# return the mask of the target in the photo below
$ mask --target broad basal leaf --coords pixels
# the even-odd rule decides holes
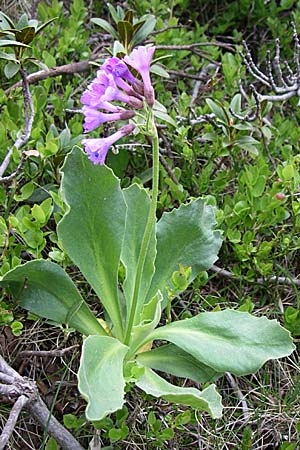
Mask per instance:
[[[164,213],[157,225],[157,253],[155,263],[155,271],[149,291],[147,295],[148,300],[152,299],[158,289],[164,290],[171,277],[172,273],[179,270],[179,265],[181,264],[187,267],[192,266],[192,272],[191,281],[201,271],[209,269],[216,260],[218,252],[222,242],[220,232],[214,230],[216,222],[213,208],[205,203],[201,198],[186,205],[182,205],[169,213]]]
[[[137,355],[137,362],[146,367],[161,371],[177,376],[177,377],[188,378],[199,383],[204,383],[214,381],[223,374],[218,373],[210,367],[204,364],[180,348],[172,344],[166,344],[146,352],[143,352]]]
[[[8,288],[17,302],[24,308],[40,316],[54,321],[58,323],[65,323],[86,335],[92,334],[107,335],[101,326],[94,315],[90,310],[72,281],[62,268],[56,264],[52,262],[44,260],[33,260],[6,273],[0,282],[1,285]]]
[[[277,321],[268,319],[264,317],[258,318],[244,312],[229,310],[201,313],[193,318],[171,323],[155,330],[148,336],[147,340],[161,339],[171,342],[218,372],[230,372],[236,375],[243,375],[255,372],[269,359],[276,359],[291,354],[295,348],[289,332],[280,326]]]
[[[82,352],[78,377],[78,386],[81,393],[88,403],[86,414],[88,420],[93,421],[100,420],[108,414],[121,409],[124,403],[125,387],[125,381],[123,375],[123,361],[129,347],[127,347],[114,338],[101,336],[89,336],[84,342]]]
[[[145,392],[155,397],[164,399],[171,402],[190,406],[194,408],[206,411],[214,418],[218,418],[222,416],[222,411],[221,396],[216,392],[215,385],[211,385],[202,391],[202,392],[195,388],[184,388],[175,386],[169,383],[150,369],[146,368],[144,373],[137,382],[137,386]]]
[[[126,300],[127,311],[130,311],[137,271],[138,261],[142,242],[149,213],[150,205],[150,200],[149,196],[145,190],[136,184],[134,184],[128,188],[123,190],[124,197],[127,205],[126,226],[121,256],[122,261],[126,269],[126,278],[123,287]],[[156,252],[156,245],[155,230],[153,230],[149,244],[147,256],[143,268],[137,310],[141,312],[145,297],[149,288],[154,271],[154,263]]]
[[[118,338],[122,338],[122,324],[121,309],[118,298],[118,272],[121,250],[125,228],[126,206],[118,180],[110,169],[105,166],[96,166],[92,164],[79,148],[75,148],[67,158],[63,170],[62,192],[70,209],[58,225],[58,235],[68,255],[79,268],[100,298],[114,325],[114,332]]]

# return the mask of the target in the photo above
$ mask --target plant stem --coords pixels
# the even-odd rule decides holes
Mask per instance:
[[[147,254],[150,238],[156,218],[156,213],[158,193],[159,173],[159,149],[157,129],[155,125],[153,115],[151,124],[152,132],[152,156],[153,160],[152,171],[152,195],[149,213],[141,246],[138,262],[136,275],[133,295],[130,312],[125,335],[124,344],[128,345],[130,341],[132,328],[134,326],[137,312],[138,300],[143,270]]]

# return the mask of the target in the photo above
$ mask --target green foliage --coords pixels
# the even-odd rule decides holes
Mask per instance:
[[[23,65],[29,61],[40,65],[39,61],[34,59],[35,58],[24,57],[25,50],[30,47],[30,45],[37,35],[56,19],[53,18],[38,26],[37,20],[29,20],[27,15],[23,14],[16,25],[7,15],[0,11],[0,48],[7,48],[12,47],[14,54],[1,52],[1,58],[8,61],[4,68],[4,71],[6,78],[10,79],[16,74]]]
[[[79,418],[75,416],[77,415],[71,414],[64,414],[63,419],[64,426],[68,429],[78,431],[85,423],[86,422],[84,418]]]
[[[112,4],[108,3],[108,7],[112,18],[115,23],[115,28],[107,21],[101,18],[92,18],[91,21],[95,24],[99,26],[111,35],[115,39],[113,52],[115,57],[124,54],[128,54],[134,47],[143,42],[154,29],[156,22],[155,16],[150,15],[146,15],[139,19],[134,18],[134,12],[130,9],[125,12],[119,5],[115,8]]]
[[[160,419],[156,419],[155,412],[151,411],[148,416],[147,420],[150,428],[150,433],[149,431],[148,436],[151,440],[152,437],[152,443],[160,448],[163,448],[163,445],[164,441],[172,439],[174,436],[174,431],[170,428],[166,428],[162,429],[162,422]]]
[[[50,438],[47,443],[45,447],[45,450],[58,450],[58,446],[57,443],[53,437],[50,437]]]
[[[0,303],[0,326],[9,326],[14,336],[20,336],[22,333],[23,327],[23,323],[17,320],[15,320],[12,308],[10,308],[4,301]]]
[[[242,38],[246,38],[260,67],[264,69],[266,49],[275,54],[272,38],[279,37],[284,57],[292,62],[290,18],[298,25],[300,18],[299,5],[290,1],[250,2],[201,2],[201,8],[192,1],[182,0],[164,3],[158,1],[130,2],[128,11],[109,5],[109,19],[104,5],[95,5],[93,32],[89,31],[88,12],[84,0],[75,0],[67,10],[63,2],[55,1],[38,3],[38,18],[45,26],[54,20],[46,30],[40,29],[37,38],[38,25],[24,16],[14,24],[8,16],[1,15],[0,54],[0,70],[7,78],[18,77],[19,63],[15,53],[22,56],[29,72],[35,70],[32,64],[51,67],[89,58],[96,42],[102,42],[103,30],[119,41],[109,51],[115,54],[128,52],[149,37],[158,45],[178,45],[211,42],[216,39],[237,44],[236,50],[210,46],[189,50],[157,50],[157,59],[162,58],[171,77],[162,79],[162,66],[153,65],[152,72],[157,97],[173,118],[161,130],[161,151],[171,171],[161,167],[158,209],[158,229],[166,230],[167,217],[204,210],[222,231],[224,243],[219,255],[220,265],[231,271],[235,278],[223,279],[207,271],[212,262],[198,268],[198,262],[175,257],[167,239],[162,247],[158,234],[158,255],[155,263],[161,268],[155,279],[161,279],[162,296],[147,295],[154,267],[154,254],[146,260],[139,297],[140,319],[133,328],[131,353],[134,361],[125,362],[124,378],[118,386],[140,384],[148,391],[151,408],[158,392],[170,400],[182,401],[182,395],[156,377],[152,370],[169,373],[171,382],[181,386],[181,379],[189,378],[197,383],[213,382],[222,376],[219,367],[212,367],[176,345],[168,343],[151,349],[153,330],[159,325],[172,324],[175,318],[190,318],[204,309],[222,309],[228,304],[243,313],[256,313],[259,307],[264,306],[270,316],[281,315],[285,327],[297,338],[299,334],[299,309],[293,277],[297,276],[299,249],[299,116],[296,98],[279,105],[264,104],[259,117],[253,121],[238,119],[231,112],[243,116],[256,107],[248,86],[254,80],[246,71],[238,52]],[[80,244],[87,225],[82,218],[88,216],[94,197],[101,198],[101,180],[91,197],[86,193],[86,205],[80,204],[78,218],[57,236],[56,226],[63,216],[71,218],[75,203],[71,185],[77,190],[82,186],[69,175],[70,212],[60,191],[61,178],[60,171],[67,153],[82,139],[82,120],[79,114],[66,113],[66,109],[78,108],[80,94],[87,83],[86,75],[77,75],[44,80],[30,87],[35,109],[34,129],[28,145],[29,152],[21,176],[11,183],[0,187],[0,254],[2,275],[33,258],[49,258],[65,268],[80,260],[80,252],[73,258],[71,239]],[[121,247],[120,262],[114,266],[114,295],[102,287],[110,284],[100,263],[102,286],[90,281],[92,276],[88,264],[84,271],[90,284],[95,287],[105,309],[106,329],[116,338],[116,321],[124,330],[125,312],[130,306],[137,266],[135,255],[140,245],[149,203],[147,187],[151,178],[146,147],[134,147],[109,157],[109,164],[121,179],[122,195],[128,207],[124,237],[129,245]],[[57,285],[68,283],[67,300],[52,286],[44,306],[35,311],[61,323],[67,323],[86,335],[104,333],[83,298],[87,297],[86,292],[78,292],[51,262],[33,261],[5,276],[11,281],[18,272],[22,280],[13,282],[24,296],[20,304],[32,306],[35,301],[33,291],[48,291],[47,276],[34,279],[33,274],[39,267],[56,274]],[[171,414],[150,413],[143,430],[148,448],[163,448],[174,433],[188,441],[187,430],[198,425],[191,409],[177,411],[174,405]],[[1,114],[0,133],[1,160],[23,126],[24,118],[20,88],[7,95],[0,91]],[[102,437],[115,445],[131,438],[132,431],[123,406],[121,410],[98,422]],[[16,337],[22,330],[23,318],[7,298],[1,304],[0,318],[2,326],[9,326]],[[224,442],[233,441],[238,448],[252,448],[257,436],[240,422],[231,436],[228,428],[224,432]],[[197,97],[193,98],[195,82],[189,75],[198,76],[209,61],[221,63],[217,75],[210,71],[206,81],[201,81]],[[281,405],[284,388],[280,386],[280,411],[288,415],[297,396],[298,383],[295,376],[294,387]],[[216,442],[207,441],[207,449],[222,446],[221,419],[218,423],[218,433],[205,414],[203,429],[211,429]],[[64,415],[64,425],[79,434],[85,420],[74,415]],[[280,449],[296,448],[297,436],[287,437],[292,428],[289,424],[286,436],[282,430]],[[246,378],[241,382],[249,394],[250,407],[257,408],[259,395],[251,400],[251,392],[261,389]],[[292,284],[290,295],[278,285],[270,286],[269,278],[276,276],[288,279]],[[15,151],[9,168],[13,171],[19,163],[19,154]],[[192,392],[186,401],[199,405],[199,393]],[[113,223],[121,218],[121,213],[110,214],[108,206],[105,212]],[[276,387],[260,395],[274,399]],[[211,122],[196,120],[204,115],[214,113]],[[247,95],[246,101],[239,93],[239,79]],[[102,221],[91,233],[99,236],[103,225]],[[124,297],[116,287],[116,280],[123,284]],[[48,443],[49,449],[58,447],[52,438]],[[120,307],[121,321],[112,310]],[[149,339],[142,352],[136,347]],[[257,355],[254,341],[249,353]],[[254,320],[251,338],[257,335]],[[189,444],[182,440],[178,445],[183,448]],[[225,385],[226,398],[224,404],[230,403]],[[2,89],[8,87],[2,76]],[[93,183],[84,186],[88,192]],[[89,348],[89,337],[83,346]],[[169,240],[177,244],[176,236]],[[130,229],[135,238],[130,240]],[[193,200],[200,195],[203,200]],[[31,279],[28,284],[27,269]]]

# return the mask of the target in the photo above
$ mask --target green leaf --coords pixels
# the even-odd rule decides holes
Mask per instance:
[[[213,113],[215,114],[216,118],[226,125],[228,125],[230,121],[229,122],[229,118],[223,107],[218,104],[214,101],[210,99],[206,99],[206,102]]]
[[[17,26],[16,24],[16,29],[21,30],[23,28],[27,27],[28,25],[28,17],[26,13],[22,14],[18,21]]]
[[[117,32],[116,31],[109,22],[100,18],[92,18],[91,21],[92,22],[99,26],[106,31],[113,37],[116,39],[119,37]]]
[[[126,50],[127,49],[128,49],[133,33],[133,29],[131,23],[127,21],[120,21],[117,23],[117,27],[119,35],[121,39],[120,39]]]
[[[6,77],[6,78],[10,79],[11,78],[18,73],[19,69],[20,69],[20,65],[17,63],[13,61],[9,61],[5,66],[4,69],[4,73]]]
[[[154,29],[156,24],[156,19],[153,15],[149,15],[147,19],[143,25],[135,32],[131,43],[132,47],[134,47],[138,44],[144,41]]]
[[[125,15],[122,9],[118,6],[116,10],[113,5],[109,3],[107,3],[108,8],[111,15],[116,24],[119,22],[117,21],[123,20]]]
[[[189,406],[193,408],[206,411],[214,418],[220,418],[222,415],[222,411],[221,396],[216,392],[215,385],[211,385],[202,391],[202,392],[194,388],[184,388],[175,386],[169,383],[150,369],[146,368],[144,373],[137,382],[137,386],[145,392],[157,398],[162,398],[170,402]]]
[[[241,114],[241,94],[236,94],[232,99],[230,105],[230,107],[233,112],[237,114]]]
[[[235,57],[232,53],[226,52],[222,57],[222,70],[224,74],[225,80],[229,85],[232,85],[239,67]],[[241,94],[236,94],[239,95]]]
[[[126,206],[119,181],[107,166],[94,166],[79,148],[75,147],[73,151],[69,154],[63,168],[62,193],[69,210],[58,225],[58,235],[66,252],[79,268],[98,296],[109,315],[115,327],[115,332],[118,338],[122,338],[123,321],[118,296],[118,273],[121,251],[125,229]]]
[[[35,58],[31,57],[27,57],[29,58],[24,58],[23,62],[24,61],[29,61],[38,67],[43,70],[47,70],[50,68],[47,65],[40,61]]]
[[[46,218],[46,216],[43,210],[40,205],[35,204],[32,208],[31,211],[32,216],[36,219],[35,220],[41,223],[44,223]]]
[[[259,154],[258,149],[254,146],[260,143],[260,142],[250,136],[242,136],[238,138],[237,138],[235,142],[235,146],[236,145],[242,149],[245,150],[247,150],[251,155],[256,156]]]
[[[240,136],[236,141],[241,147],[244,144],[248,144],[255,145],[259,144],[259,141],[255,139],[251,136]]]
[[[50,437],[46,445],[45,450],[59,450],[58,444],[57,444],[56,440],[52,437]]]
[[[140,28],[141,28],[144,23],[145,23],[146,19],[142,19],[138,21],[135,21],[134,23],[133,19],[131,23],[133,24],[133,31],[135,35]]]
[[[51,19],[42,24],[38,27],[36,29],[36,35],[38,34],[46,27],[51,23],[57,19],[59,17],[55,17]]]
[[[38,20],[34,19],[30,19],[28,22],[28,26],[34,27],[35,29],[36,30],[38,26]]]
[[[13,61],[17,63],[18,61],[15,57],[15,55],[13,54],[0,51],[0,59],[4,59],[9,61]]]
[[[4,31],[0,31],[0,38],[5,37],[3,36],[8,37],[12,36],[15,34],[10,30],[6,30]]]
[[[128,21],[132,26],[133,23],[134,15],[134,11],[129,9],[128,9],[125,14],[124,17],[124,21]]]
[[[134,286],[137,272],[138,260],[150,208],[150,198],[145,189],[133,183],[129,188],[123,190],[124,199],[127,205],[126,225],[121,257],[121,259],[126,269],[126,278],[123,287],[126,300],[127,311],[130,311],[131,304],[134,290]],[[143,269],[140,289],[139,294],[139,303],[137,307],[140,312],[151,282],[154,271],[154,263],[156,252],[156,244],[155,229],[153,229],[148,247],[148,251]]]
[[[11,28],[15,28],[15,26],[12,20],[7,15],[2,12],[0,12],[0,28],[1,30],[5,30]]]
[[[155,74],[159,76],[164,78],[168,78],[170,77],[168,72],[160,65],[156,64],[152,64],[151,67],[150,72]]]
[[[244,375],[256,372],[267,360],[279,358],[291,354],[295,348],[289,332],[280,326],[276,320],[269,320],[265,317],[257,318],[245,312],[230,310],[225,311],[201,313],[193,318],[175,322],[155,330],[148,336],[147,340],[161,339],[171,342],[218,372],[230,372],[236,375]]]
[[[94,315],[90,310],[72,281],[61,267],[54,263],[44,260],[33,260],[6,273],[0,281],[0,285],[9,289],[16,301],[24,308],[33,313],[59,323],[66,323],[77,330],[86,335],[93,334],[106,334]]]
[[[86,414],[87,418],[92,421],[100,420],[110,413],[114,412],[122,407],[124,403],[125,385],[125,381],[123,375],[123,361],[129,347],[127,347],[114,338],[101,336],[89,336],[84,342],[82,352],[78,377],[78,384],[79,390],[88,403]]]
[[[0,47],[22,47],[29,48],[31,47],[18,41],[12,40],[10,40],[0,39]]]
[[[294,176],[295,170],[293,165],[291,164],[286,164],[283,168],[282,170],[282,174],[284,178],[285,181],[290,181]]]
[[[163,214],[157,225],[157,253],[155,263],[155,271],[150,288],[147,295],[148,300],[152,299],[159,289],[163,292],[173,273],[179,269],[179,265],[181,264],[187,267],[192,266],[191,282],[199,272],[209,269],[216,260],[218,252],[222,242],[220,232],[213,229],[216,223],[213,207],[206,204],[203,199],[198,199],[187,204],[179,206],[179,208]]]
[[[170,124],[171,125],[175,127],[177,127],[177,125],[173,118],[164,112],[163,112],[159,110],[155,110],[154,108],[153,112],[154,116],[159,119]]]
[[[254,197],[261,197],[265,189],[267,179],[264,175],[260,175],[260,176],[256,181],[255,185],[252,187],[251,192]]]
[[[16,40],[25,44],[27,44],[31,43],[35,36],[35,28],[33,27],[26,27],[22,29],[17,31],[15,34],[15,36]]]
[[[165,372],[178,377],[188,378],[197,382],[198,383],[204,383],[214,381],[223,374],[217,372],[210,367],[204,364],[189,354],[173,344],[167,344],[162,346],[152,349],[150,351],[139,353],[136,358],[137,362],[146,367]]]
[[[167,113],[167,111],[166,107],[159,102],[158,102],[155,98],[154,103],[153,109],[157,111],[164,112],[162,113]]]
[[[122,57],[126,54],[126,50],[123,45],[122,43],[117,40],[115,40],[113,47],[113,55],[118,57]]]

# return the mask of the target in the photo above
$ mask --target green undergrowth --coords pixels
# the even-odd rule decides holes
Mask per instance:
[[[239,52],[243,49],[242,40],[246,39],[254,60],[262,70],[266,70],[266,51],[275,56],[275,38],[280,39],[282,57],[293,65],[293,33],[291,20],[300,31],[300,7],[298,3],[286,0],[227,2],[176,0],[163,2],[134,0],[127,3],[138,17],[150,13],[157,19],[155,31],[147,40],[157,45],[156,58],[161,57],[161,70],[169,73],[169,78],[153,73],[152,77],[157,99],[167,108],[177,127],[159,121],[161,159],[158,215],[200,195],[216,208],[218,228],[222,230],[224,242],[215,268],[199,275],[190,288],[173,301],[172,319],[187,318],[204,311],[215,311],[229,307],[277,319],[292,333],[298,348],[290,358],[266,364],[257,374],[237,379],[227,376],[217,381],[225,409],[224,418],[215,420],[194,410],[169,404],[131,390],[128,394],[128,407],[91,426],[84,417],[84,402],[77,393],[74,373],[79,363],[79,352],[69,368],[69,353],[51,362],[37,357],[30,364],[25,360],[23,374],[38,380],[56,416],[86,448],[91,439],[98,439],[103,449],[154,449],[158,448],[187,449],[297,449],[300,441],[300,380],[299,357],[300,315],[299,285],[300,211],[300,138],[298,98],[265,104],[257,117],[251,121],[235,117],[255,110],[255,102],[250,89],[251,82],[261,94],[273,93],[249,75]],[[0,276],[23,262],[42,257],[51,259],[66,269],[100,315],[101,311],[94,294],[70,261],[56,233],[56,226],[67,208],[60,194],[61,171],[66,155],[82,140],[82,116],[79,112],[81,94],[108,53],[103,48],[111,48],[114,39],[90,21],[93,16],[113,22],[107,6],[81,0],[62,2],[54,0],[50,2],[38,2],[36,13],[39,20],[44,22],[56,17],[32,48],[32,56],[51,67],[89,59],[96,48],[97,56],[91,71],[49,78],[31,86],[35,113],[33,130],[27,147],[30,153],[18,177],[0,186]],[[18,365],[18,352],[24,350],[53,350],[59,341],[61,348],[81,343],[74,330],[55,327],[25,313],[3,294],[0,305],[0,325],[3,331],[3,355]],[[150,149],[146,142],[128,140],[118,147],[118,154],[109,154],[108,164],[121,179],[122,186],[127,187],[134,181],[148,188],[152,185],[149,163]],[[5,62],[0,59],[0,156],[2,161],[24,124],[23,102],[20,88],[12,89],[7,96],[4,91],[20,79],[17,75],[9,79],[4,76]],[[54,440],[40,439],[41,434],[25,413],[17,426],[9,448],[57,450]],[[14,8],[3,10],[17,20],[22,12],[22,5],[15,2]],[[15,150],[7,173],[13,172],[19,163],[20,153]],[[9,413],[8,405],[0,406],[0,418],[3,424]],[[179,47],[201,42],[200,47]],[[30,63],[28,72],[40,70]],[[240,84],[247,98],[240,96]],[[164,49],[168,44],[177,47]],[[205,46],[205,42],[217,44]]]

